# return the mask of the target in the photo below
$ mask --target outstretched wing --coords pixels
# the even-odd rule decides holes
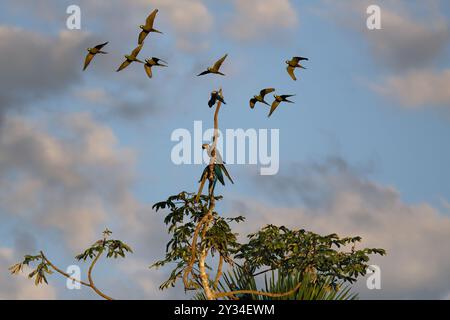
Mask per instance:
[[[280,97],[284,100],[290,97],[296,96],[294,95],[280,95]]]
[[[309,59],[305,57],[301,57],[299,56],[297,57],[293,57],[291,61],[296,64],[298,64],[298,62],[305,60],[307,60],[305,61],[309,60]]]
[[[83,71],[86,70],[86,69],[94,57],[94,55],[90,53],[89,52],[86,56],[84,64]]]
[[[286,69],[291,78],[295,81],[297,80],[297,79],[294,73],[295,68],[290,66],[286,66],[288,67]]]
[[[161,59],[154,57],[152,57],[152,59],[155,63],[159,63],[160,61],[167,64],[167,62]]]
[[[211,72],[207,70],[205,71],[204,71],[201,73],[196,76],[199,76],[205,75]]]
[[[278,100],[274,100],[271,106],[271,109],[269,114],[268,117],[272,116],[271,115],[276,109],[280,103]]]
[[[149,78],[152,78],[152,71],[151,66],[147,65],[149,64],[144,64],[144,67],[147,74]]]
[[[269,93],[273,92],[276,90],[273,88],[266,88],[260,91],[260,95],[264,100],[264,96]]]
[[[223,57],[216,62],[215,63],[213,66],[213,69],[217,71],[219,70],[224,61],[227,57],[228,54],[225,54]]]
[[[141,43],[140,45],[133,50],[131,54],[131,56],[136,58],[139,53],[141,50],[143,46],[142,45]]]
[[[250,108],[253,109],[257,101],[255,98],[251,98],[253,99],[250,99],[249,104],[250,104]]]
[[[141,31],[139,34],[138,40],[138,44],[141,45],[145,42],[144,41],[148,34],[149,33],[145,31]]]
[[[98,50],[101,50],[104,46],[108,44],[110,42],[106,42],[101,44],[100,44],[94,47]]]
[[[129,66],[131,62],[129,60],[125,60],[119,67],[116,71],[118,72]]]
[[[154,22],[157,12],[158,14],[158,9],[154,9],[147,18],[146,21],[146,28],[148,29],[152,29],[153,27]]]

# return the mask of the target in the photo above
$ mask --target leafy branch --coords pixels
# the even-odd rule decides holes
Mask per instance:
[[[103,232],[103,238],[97,241],[90,247],[80,254],[75,257],[78,261],[82,260],[84,261],[91,260],[87,274],[88,282],[83,281],[73,277],[56,266],[47,258],[43,251],[40,251],[38,255],[25,255],[23,261],[15,264],[9,268],[10,272],[13,274],[18,274],[23,271],[24,266],[32,267],[33,264],[37,264],[28,276],[30,279],[34,279],[35,285],[48,284],[47,275],[52,274],[56,272],[65,277],[79,284],[90,288],[101,297],[107,300],[114,300],[109,296],[105,294],[97,288],[93,280],[92,274],[94,267],[104,252],[107,252],[106,258],[116,258],[120,257],[124,258],[127,252],[131,253],[133,252],[131,248],[120,240],[112,240],[107,238],[113,233],[107,229]]]
[[[170,210],[164,221],[172,238],[167,244],[165,258],[154,263],[151,267],[161,267],[170,263],[176,265],[167,280],[161,284],[160,290],[175,286],[178,279],[182,278],[185,290],[200,290],[206,299],[230,298],[234,299],[243,295],[263,296],[269,298],[279,298],[291,296],[301,288],[305,288],[305,281],[324,285],[327,281],[333,285],[344,282],[353,283],[360,275],[365,275],[368,267],[369,255],[374,254],[385,255],[385,250],[376,248],[367,248],[356,251],[356,244],[361,241],[361,237],[350,237],[340,238],[335,234],[323,236],[304,230],[291,230],[283,226],[268,225],[256,233],[250,234],[248,244],[237,243],[237,234],[233,233],[229,223],[234,222],[238,223],[245,220],[242,216],[225,219],[215,211],[216,202],[223,198],[214,194],[217,179],[223,182],[222,169],[216,162],[216,147],[218,136],[218,114],[222,103],[218,99],[214,116],[214,133],[209,165],[203,170],[198,191],[196,195],[184,191],[161,202],[156,203],[153,207],[157,212],[162,209]],[[280,292],[266,292],[251,288],[244,288],[237,290],[218,290],[223,272],[224,263],[232,267],[236,266],[240,268],[240,272],[247,277],[255,277],[270,271],[288,275],[297,274],[296,282],[290,288]],[[207,271],[212,269],[206,262],[209,255],[213,258],[216,253],[220,254],[215,278],[210,278]],[[208,195],[202,194],[206,181],[208,181]],[[222,96],[222,89],[218,92]],[[349,251],[344,250],[350,246]]]

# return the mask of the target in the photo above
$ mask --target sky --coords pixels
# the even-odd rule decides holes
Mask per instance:
[[[450,3],[444,0],[418,1],[379,1],[209,0],[156,0],[40,1],[3,0],[0,15],[0,290],[0,299],[98,299],[89,289],[67,290],[64,279],[54,275],[47,286],[36,288],[25,276],[11,277],[6,269],[27,253],[42,251],[61,268],[78,263],[73,257],[98,239],[106,226],[135,250],[126,260],[101,260],[95,272],[96,283],[108,294],[119,299],[156,299],[187,298],[181,286],[161,292],[157,287],[168,276],[168,269],[152,270],[147,267],[163,256],[167,236],[162,214],[153,212],[151,205],[183,190],[196,192],[203,165],[175,165],[171,159],[172,131],[182,128],[193,131],[195,121],[202,121],[204,130],[213,126],[213,110],[207,107],[210,91],[222,88],[227,104],[220,109],[220,129],[279,129],[279,173],[268,176],[259,175],[259,165],[227,165],[235,183],[217,189],[224,197],[218,208],[224,216],[244,215],[248,221],[235,228],[243,236],[269,223],[325,233],[362,236],[362,246],[386,248],[387,256],[371,260],[381,268],[381,290],[369,290],[362,278],[354,288],[363,299],[450,299],[450,207],[450,150],[447,143],[450,136]],[[168,62],[169,68],[154,69],[152,79],[147,78],[141,65],[133,64],[119,73],[115,72],[125,55],[136,46],[139,27],[154,8],[159,9],[155,24],[164,34],[150,34],[139,57],[158,57]],[[264,87],[275,87],[277,94],[294,94],[294,104],[282,104],[269,119],[264,105],[250,109],[247,101]],[[86,71],[82,71],[86,48],[107,41],[107,55],[96,57]],[[296,55],[309,57],[293,82],[287,74],[284,61]],[[368,30],[366,8],[373,3],[381,8],[381,30]],[[195,76],[227,52],[228,56],[222,67],[226,76]],[[66,8],[77,4],[81,10],[81,30],[68,30]]]

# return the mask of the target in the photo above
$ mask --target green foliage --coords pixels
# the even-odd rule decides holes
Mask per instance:
[[[114,258],[120,257],[125,258],[126,252],[133,252],[131,248],[120,240],[110,240],[102,239],[94,243],[91,247],[87,249],[82,253],[74,257],[78,260],[82,260],[86,261],[89,257],[91,259],[93,258],[105,250],[107,250],[107,254],[106,257],[109,258],[113,257]]]
[[[31,255],[25,255],[23,261],[19,263],[15,264],[9,268],[11,274],[17,274],[23,271],[23,266],[31,266],[29,265],[34,262],[41,261],[37,265],[28,276],[30,279],[35,278],[35,286],[43,283],[48,284],[47,277],[46,279],[46,274],[51,274],[53,273],[50,266],[41,254],[33,256]]]
[[[156,262],[149,267],[161,267],[169,263],[175,263],[176,265],[167,281],[160,285],[160,289],[164,289],[175,286],[176,281],[182,276],[182,273],[188,264],[192,257],[191,248],[192,239],[197,225],[200,221],[208,212],[208,208],[209,196],[201,195],[199,201],[195,201],[196,195],[184,191],[176,195],[170,197],[165,201],[156,203],[153,207],[156,211],[163,209],[168,209],[169,211],[163,222],[168,226],[168,233],[172,234],[171,240],[167,243],[165,258]],[[210,250],[213,255],[218,252],[222,256],[228,259],[234,254],[239,246],[236,236],[232,231],[229,223],[234,222],[238,223],[243,221],[244,217],[226,218],[220,217],[217,212],[213,212],[213,220],[202,241],[198,242],[198,252],[204,246]],[[222,200],[222,196],[214,196],[216,201]]]
[[[355,249],[356,244],[361,241],[361,237],[350,237],[340,238],[335,234],[322,236],[304,229],[296,230],[291,230],[283,226],[279,227],[272,225],[268,225],[257,232],[248,236],[249,242],[241,246],[239,252],[234,258],[244,260],[244,267],[253,272],[262,267],[266,266],[286,274],[296,272],[313,271],[317,277],[330,277],[332,281],[341,280],[353,283],[358,276],[366,274],[370,254],[385,254],[384,249],[368,248],[360,250]],[[350,246],[349,251],[344,250]]]
[[[367,248],[356,251],[356,244],[361,241],[361,236],[340,238],[335,234],[322,236],[312,232],[303,230],[292,230],[282,226],[268,225],[257,232],[248,236],[249,242],[244,244],[237,243],[237,234],[233,233],[229,224],[231,222],[242,222],[245,217],[230,218],[226,219],[213,212],[214,219],[206,233],[197,243],[197,253],[202,248],[208,249],[213,256],[218,251],[228,264],[238,261],[242,264],[242,268],[249,278],[249,282],[236,287],[256,288],[252,280],[259,270],[269,267],[268,271],[277,271],[278,277],[273,276],[267,290],[272,290],[285,288],[305,277],[314,277],[313,281],[306,281],[300,292],[293,298],[306,298],[317,297],[335,299],[353,297],[348,295],[348,290],[344,290],[341,297],[336,291],[330,291],[325,295],[324,290],[333,286],[339,287],[344,283],[353,283],[360,276],[365,275],[369,264],[369,255],[374,254],[385,255],[385,250],[376,248]],[[167,245],[165,258],[154,263],[151,267],[161,267],[167,264],[176,264],[170,276],[159,288],[164,289],[175,286],[176,281],[180,278],[191,260],[191,249],[192,239],[197,225],[208,212],[209,196],[202,195],[197,203],[193,193],[182,192],[169,198],[165,201],[159,202],[152,207],[158,211],[165,208],[169,210],[164,222],[168,227],[168,233],[173,236]],[[221,283],[223,290],[230,290],[231,284],[237,285],[233,282],[228,283]],[[199,288],[201,284],[194,274],[193,288]],[[234,273],[235,279],[246,279],[243,275]],[[225,280],[229,279],[233,275],[227,274]],[[220,200],[221,196],[214,199]],[[278,282],[272,282],[276,278]]]
[[[300,282],[300,287],[290,295],[281,297],[271,297],[259,294],[238,294],[234,297],[243,300],[352,300],[357,299],[357,294],[351,293],[351,287],[342,282],[338,283],[334,283],[330,277],[324,278],[324,281],[319,282],[314,276],[308,273],[303,275],[298,271],[288,274],[278,271],[276,273],[272,270],[270,278],[266,273],[264,277],[264,289],[259,289],[257,285],[257,276],[245,272],[243,268],[237,266],[223,275],[223,279],[219,282],[219,287],[222,292],[229,292],[239,290],[249,290],[270,293],[280,293],[289,292],[295,289]],[[200,300],[207,300],[203,292],[198,292],[193,299]]]
[[[85,261],[89,258],[91,259],[97,256],[106,250],[107,254],[106,257],[109,258],[125,257],[126,252],[133,252],[131,248],[120,240],[109,240],[106,238],[112,234],[111,230],[106,229],[103,233],[103,239],[99,240],[93,244],[90,248],[86,249],[83,253],[76,256],[76,259]],[[30,279],[35,278],[35,284],[38,285],[44,283],[49,284],[45,275],[53,273],[52,269],[58,270],[54,268],[44,255],[42,252],[37,255],[25,255],[23,261],[15,264],[9,268],[11,274],[17,274],[23,271],[23,267],[26,266],[32,267],[32,264],[39,262],[28,276]]]

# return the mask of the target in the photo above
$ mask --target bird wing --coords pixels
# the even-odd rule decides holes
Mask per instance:
[[[264,96],[269,93],[273,92],[276,90],[273,88],[266,88],[260,91],[260,93],[261,98],[265,99],[264,98]]]
[[[213,66],[213,69],[217,71],[219,70],[224,61],[227,57],[228,54],[225,54],[223,57],[216,62],[215,63]]]
[[[293,57],[291,61],[296,64],[298,64],[299,61],[307,60],[305,61],[309,60],[308,58],[297,56],[299,57]]]
[[[225,186],[224,178],[223,175],[222,170],[220,165],[214,165],[214,167],[215,175],[221,184]]]
[[[86,69],[94,57],[94,54],[89,53],[86,55],[83,71],[86,70]]]
[[[269,114],[268,117],[272,116],[271,115],[276,109],[280,103],[278,100],[274,100],[271,106],[271,109]]]
[[[218,93],[217,96],[217,98],[221,103],[226,104],[226,102],[224,100],[223,96]]]
[[[141,43],[140,45],[133,50],[131,54],[131,56],[136,58],[139,53],[141,50],[143,46],[142,45]]]
[[[204,71],[197,75],[198,76],[199,76],[205,75],[211,72],[207,70],[205,71]]]
[[[199,183],[203,180],[205,175],[207,174],[208,166],[206,166],[202,173],[202,174],[199,181],[198,181]]]
[[[226,168],[224,165],[225,164],[219,164],[219,165],[221,169],[225,174],[229,180],[230,180],[233,185],[234,183],[234,182],[231,177]]]
[[[250,99],[249,104],[250,104],[250,108],[253,109],[257,101],[255,98],[251,98],[253,99]]]
[[[211,97],[209,101],[208,102],[208,106],[211,108],[216,102],[216,97],[213,95],[211,95]]]
[[[157,64],[160,66],[166,66],[161,64],[159,63],[162,62],[166,64],[167,64],[167,62],[161,59],[154,57],[152,57],[152,60]]]
[[[158,9],[154,9],[147,18],[146,21],[146,28],[151,29],[153,28],[154,21],[157,13],[158,13]]]
[[[106,42],[101,44],[100,44],[94,47],[98,50],[101,50],[104,46],[108,44],[110,42]]]
[[[149,33],[145,31],[141,31],[139,34],[138,43],[140,45],[142,45],[144,41],[148,34]]]
[[[147,74],[149,78],[152,78],[152,71],[151,66],[147,65],[149,64],[144,64],[144,67]]]
[[[291,78],[295,81],[297,80],[297,79],[294,73],[295,68],[290,66],[286,66],[288,67],[286,69]]]
[[[287,97],[288,98],[296,95],[280,95],[280,96],[284,101]]]
[[[131,62],[129,60],[125,60],[119,67],[117,70],[117,72],[118,72],[129,66]]]

